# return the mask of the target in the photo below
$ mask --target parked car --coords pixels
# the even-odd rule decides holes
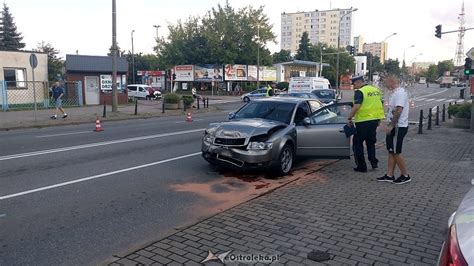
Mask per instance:
[[[314,90],[310,93],[312,93],[317,96],[317,97],[321,102],[326,103],[335,102],[340,99],[340,97],[336,92],[336,90],[332,89],[321,89],[317,90]]]
[[[447,237],[442,247],[438,261],[438,265],[474,265],[474,221],[473,217],[474,213],[474,187],[472,187],[465,196],[457,210],[450,216],[448,223],[448,232]],[[474,185],[474,179],[470,182]]]
[[[350,154],[349,140],[345,135],[343,128],[352,107],[352,103],[337,103],[325,106],[319,100],[288,97],[273,97],[252,101],[240,108],[237,112],[228,114],[230,121],[210,124],[204,131],[201,150],[203,158],[212,164],[239,169],[270,168],[276,175],[285,175],[291,171],[295,156],[302,156],[332,158],[349,158]]]
[[[244,102],[248,102],[257,98],[261,98],[266,97],[267,92],[267,88],[266,87],[262,87],[258,89],[248,93],[246,93],[241,96],[241,98]]]
[[[281,93],[277,96],[280,97],[294,97],[298,98],[315,99],[319,99],[315,94],[311,93]]]
[[[151,98],[155,96],[158,100],[162,98],[162,94],[159,90],[155,90],[150,86],[142,84],[131,84],[127,86],[128,96],[128,97],[146,99]]]

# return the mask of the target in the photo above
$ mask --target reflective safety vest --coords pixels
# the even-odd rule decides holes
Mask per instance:
[[[384,110],[382,102],[382,95],[381,91],[377,88],[373,86],[369,85],[365,85],[358,90],[363,93],[363,100],[361,105],[355,116],[355,123],[367,121],[384,119],[385,117]]]

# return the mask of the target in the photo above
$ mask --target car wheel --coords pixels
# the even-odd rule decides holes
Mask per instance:
[[[244,97],[243,101],[247,103],[248,102],[250,101],[249,97]]]
[[[281,151],[279,156],[278,163],[275,167],[275,173],[279,176],[286,175],[291,171],[293,164],[294,157],[294,153],[292,148],[289,144],[285,144]]]

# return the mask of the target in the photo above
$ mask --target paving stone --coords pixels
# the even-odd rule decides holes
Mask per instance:
[[[140,256],[135,259],[133,260],[144,265],[149,265],[153,263],[154,261],[148,258],[141,256]]]
[[[173,261],[179,263],[184,263],[188,261],[188,259],[182,256],[176,255],[177,254],[173,254],[168,257],[168,258]]]
[[[171,260],[164,257],[160,255],[156,255],[152,257],[151,260],[155,261],[161,264],[167,264],[171,262]]]

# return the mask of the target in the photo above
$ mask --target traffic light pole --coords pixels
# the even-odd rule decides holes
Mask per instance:
[[[442,33],[443,34],[452,33],[463,31],[472,30],[474,29],[474,27],[472,28],[468,28],[461,30],[455,30],[451,31],[441,32],[441,27],[439,31],[440,31],[439,33],[437,29],[435,36],[439,38],[441,38]],[[439,36],[437,35],[438,33],[439,35]],[[438,26],[440,26],[439,24]]]

